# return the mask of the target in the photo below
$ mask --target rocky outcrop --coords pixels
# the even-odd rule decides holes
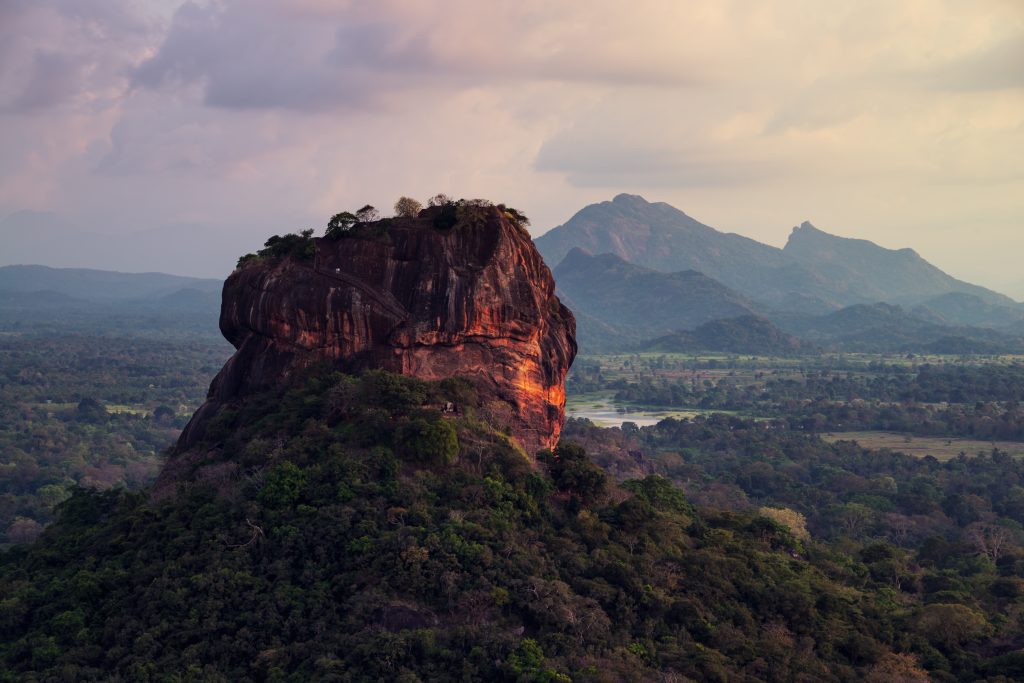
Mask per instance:
[[[390,219],[362,226],[338,240],[318,239],[313,259],[258,259],[234,271],[224,284],[220,324],[223,335],[238,349],[213,381],[206,404],[197,412],[180,437],[178,450],[184,450],[200,440],[207,422],[224,405],[253,392],[286,384],[301,368],[326,359],[348,372],[379,368],[432,381],[461,375],[475,383],[481,406],[507,423],[511,435],[529,453],[555,445],[564,419],[564,378],[576,353],[575,322],[571,312],[557,300],[552,275],[514,214],[493,206],[474,206],[470,216],[449,227],[438,227],[439,206],[426,209],[415,218]]]

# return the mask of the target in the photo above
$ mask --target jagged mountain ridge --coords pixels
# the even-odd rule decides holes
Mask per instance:
[[[806,223],[795,229],[785,250],[734,234],[717,231],[664,202],[652,203],[637,195],[619,194],[613,200],[587,206],[564,223],[534,240],[547,261],[557,264],[575,246],[595,254],[612,253],[629,262],[663,272],[696,270],[767,306],[784,312],[821,313],[854,304],[884,301],[911,305],[950,292],[966,292],[994,305],[1019,306],[1009,298],[995,292],[953,278],[927,262],[911,250],[888,250],[863,240],[852,240],[831,236]]]

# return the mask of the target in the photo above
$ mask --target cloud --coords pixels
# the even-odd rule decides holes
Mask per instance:
[[[369,203],[388,208],[400,193],[424,198],[437,192],[500,199],[528,211],[538,232],[564,220],[582,205],[627,190],[674,203],[714,225],[769,239],[806,217],[839,232],[921,248],[918,236],[949,233],[931,241],[957,260],[956,225],[980,226],[974,245],[1002,243],[1004,254],[1024,248],[1019,227],[1024,204],[1024,91],[1021,87],[1024,12],[1014,0],[876,0],[825,6],[816,0],[751,3],[747,0],[597,0],[552,3],[546,0],[373,0],[0,0],[0,215],[28,208],[64,215],[77,230],[121,234],[167,225],[200,224],[250,250],[272,232],[322,224],[325,215]]]
[[[133,4],[123,0],[41,0],[37,2],[7,1],[0,9],[0,113],[21,114],[62,107],[92,109],[116,104],[127,88],[127,71],[138,60],[151,34],[152,24],[138,14]]]
[[[945,64],[921,76],[934,87],[941,90],[986,91],[1008,89],[1024,89],[1024,31],[1020,31],[1012,37]]]
[[[749,154],[730,157],[729,152],[708,144],[696,130],[688,134],[677,126],[664,126],[648,113],[638,113],[631,120],[612,117],[563,131],[549,138],[540,149],[533,164],[537,171],[563,173],[571,186],[608,188],[639,187],[657,188],[734,187],[745,186],[764,178],[778,177],[781,169],[767,160],[752,158]]]
[[[641,52],[621,39],[622,24],[606,27],[599,2],[592,13],[567,12],[547,3],[525,2],[521,8],[506,3],[448,2],[417,10],[407,3],[382,0],[371,15],[359,4],[333,8],[306,2],[295,7],[263,0],[232,0],[214,5],[183,4],[159,50],[132,74],[135,87],[156,89],[200,85],[207,105],[228,108],[279,108],[316,111],[333,108],[380,107],[389,95],[416,92],[437,92],[528,81],[556,81],[587,83],[683,85],[702,81],[703,74],[685,63],[686,54],[664,41]]]

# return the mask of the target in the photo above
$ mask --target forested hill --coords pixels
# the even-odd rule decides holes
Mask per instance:
[[[702,351],[715,351],[742,354],[762,354],[788,356],[806,352],[814,348],[791,335],[787,334],[763,317],[750,315],[716,320],[704,324],[691,331],[680,331],[654,339],[643,346],[643,350],[673,353],[690,353]]]
[[[571,442],[527,460],[481,412],[445,417],[434,408],[450,401],[472,406],[471,385],[456,380],[434,384],[374,371],[357,378],[318,369],[282,390],[250,396],[222,415],[194,448],[190,483],[154,496],[80,490],[60,507],[60,518],[35,544],[0,554],[0,665],[4,680],[244,680],[547,681],[760,680],[869,681],[926,680],[914,657],[896,652],[908,646],[887,577],[868,579],[859,564],[766,515],[696,510],[670,482],[656,475],[616,485]]]

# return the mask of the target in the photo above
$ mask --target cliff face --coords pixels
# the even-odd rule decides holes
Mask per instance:
[[[220,329],[237,350],[213,381],[208,398],[180,436],[179,452],[199,440],[209,419],[226,403],[258,390],[285,384],[302,367],[327,359],[346,372],[377,368],[433,381],[459,375],[475,382],[482,407],[505,423],[528,454],[555,445],[564,419],[564,379],[576,352],[575,321],[570,311],[557,300],[553,279],[527,232],[496,207],[478,208],[475,220],[462,222],[447,230],[433,227],[438,208],[427,209],[417,218],[394,219],[337,240],[316,239],[316,256],[311,260],[279,259],[254,262],[235,271],[224,283]]]

